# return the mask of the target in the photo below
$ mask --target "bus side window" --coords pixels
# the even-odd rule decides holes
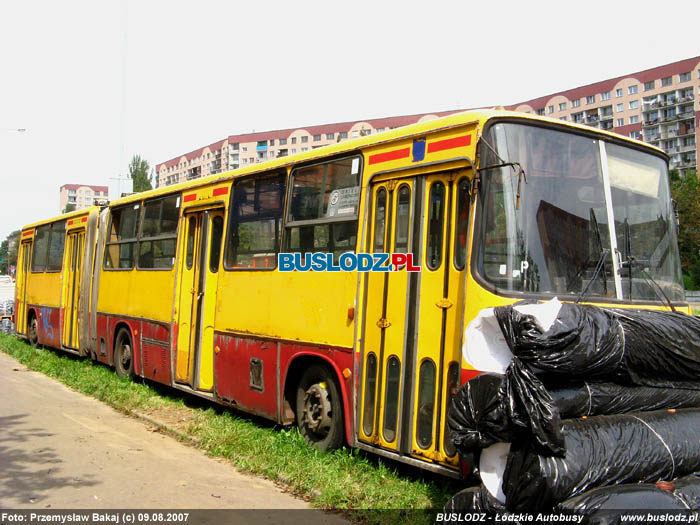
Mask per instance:
[[[140,204],[131,204],[111,210],[111,220],[105,253],[105,260],[104,265],[105,269],[130,269],[134,267],[137,239],[137,235],[139,218]]]
[[[167,197],[144,202],[143,220],[139,240],[139,246],[138,269],[171,269],[174,264],[176,246],[177,228],[180,206],[180,195],[172,195]]]
[[[35,273],[38,272],[44,272],[46,268],[46,261],[48,252],[50,229],[50,225],[44,225],[36,228],[34,239],[31,271]]]
[[[315,252],[332,252],[336,260],[342,253],[354,251],[357,239],[357,224],[360,195],[360,157],[354,156],[295,169],[292,173],[291,196],[286,222],[287,236],[285,244],[287,250],[304,253]]]
[[[233,185],[232,199],[226,245],[225,269],[272,269],[276,268],[281,236],[281,226],[285,188],[285,175],[277,173],[260,176],[250,177],[235,181]]]

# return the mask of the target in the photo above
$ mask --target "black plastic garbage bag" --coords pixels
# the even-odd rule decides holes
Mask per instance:
[[[447,416],[447,421],[450,429],[452,442],[462,456],[469,453],[485,448],[497,442],[511,442],[514,436],[513,426],[507,417],[503,393],[501,389],[504,382],[504,376],[490,373],[483,373],[465,383],[453,398]]]
[[[687,388],[700,389],[700,318],[676,312],[641,310],[611,310],[622,326],[625,339],[624,344],[625,353],[624,362],[633,384],[663,387],[667,386],[676,387],[683,385]]]
[[[553,373],[567,377],[579,377],[589,379],[601,378],[613,381],[624,381],[628,379],[628,375],[624,373],[623,360],[624,356],[624,336],[622,326],[612,312],[591,306],[563,303],[554,323],[545,333],[532,315],[520,312],[511,305],[494,308],[494,314],[505,337],[506,342],[513,355],[537,371]]]
[[[591,380],[600,379],[619,383],[652,386],[679,386],[680,381],[690,382],[687,388],[700,389],[700,319],[677,312],[637,310],[605,309],[593,306],[563,303],[554,324],[544,333],[533,316],[519,312],[511,305],[493,309],[511,352],[535,371]]]
[[[668,387],[681,387],[700,390],[700,319],[674,312],[652,312],[640,310],[611,310],[591,306],[563,303],[553,324],[545,332],[540,326],[534,316],[520,312],[511,305],[494,308],[494,314],[514,357],[506,371],[506,404],[508,417],[516,427],[530,432],[539,451],[544,454],[564,455],[564,444],[559,431],[558,416],[554,400],[543,384],[544,378],[559,377],[570,379],[610,381],[625,385]]]
[[[653,482],[690,474],[700,469],[700,408],[608,416],[597,416],[585,419],[563,420],[562,427],[566,451],[565,457],[540,456],[531,442],[521,440],[513,442],[503,477],[502,485],[506,498],[506,507],[512,511],[548,509],[560,502],[596,487],[639,482]]]
[[[506,512],[505,506],[492,496],[484,486],[480,485],[481,486],[471,487],[463,490],[454,495],[445,505],[443,509],[443,513],[484,513],[489,516],[498,513]]]
[[[689,516],[690,512],[700,510],[700,502],[696,495],[700,489],[700,476],[690,475],[665,484],[666,488],[647,483],[637,484],[624,484],[615,486],[595,488],[560,503],[555,507],[555,511],[563,513],[584,516],[582,523],[589,524],[614,524],[623,523],[623,516],[632,514],[646,517],[651,516],[667,515],[670,510],[672,515]],[[659,519],[657,521],[672,521]]]
[[[642,411],[652,411],[661,409],[700,408],[700,390],[638,386],[624,386],[612,383],[593,383],[589,382],[567,383],[558,382],[557,384],[544,384],[561,419],[604,414],[610,415]],[[508,416],[510,412],[506,398],[505,376],[491,373],[483,373],[467,382],[453,398],[448,413],[448,422],[453,442],[462,456],[487,447],[497,442],[512,442],[522,428],[515,425]],[[519,438],[530,439],[528,427]],[[561,444],[561,433],[556,437]]]
[[[664,409],[700,408],[700,389],[668,388],[662,388],[643,386],[625,386],[613,383],[606,383],[585,382],[577,384],[547,386],[562,419],[605,414],[612,415],[643,411],[652,411]]]

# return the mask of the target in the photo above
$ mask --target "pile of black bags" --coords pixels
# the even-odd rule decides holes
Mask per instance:
[[[541,321],[518,304],[492,309],[512,356],[504,374],[484,373],[467,382],[453,399],[448,416],[452,439],[460,454],[478,463],[482,449],[492,450],[499,443],[510,443],[504,470],[498,477],[498,494],[494,493],[492,471],[490,487],[483,475],[484,484],[458,493],[447,505],[445,509],[488,512],[559,511],[590,516],[612,509],[634,509],[638,508],[700,510],[700,452],[700,319],[677,312],[611,309],[557,302],[558,311],[552,324],[543,328]]]

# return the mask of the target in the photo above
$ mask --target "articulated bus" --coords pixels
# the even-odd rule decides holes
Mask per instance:
[[[31,342],[86,356],[115,368],[118,375],[143,377],[286,425],[296,422],[306,439],[323,450],[346,444],[447,475],[459,475],[461,467],[445,421],[449,402],[459,386],[479,373],[461,356],[465,328],[482,309],[528,299],[581,300],[614,307],[674,308],[688,313],[681,277],[674,213],[669,192],[667,158],[661,150],[615,134],[550,119],[498,110],[470,111],[396,129],[232,171],[128,196],[103,207],[86,208],[22,228],[15,314],[17,333]],[[411,254],[414,272],[400,265],[382,266],[396,271],[306,271],[306,254],[320,254],[333,270],[347,254]],[[300,253],[295,271],[280,271],[282,257]]]

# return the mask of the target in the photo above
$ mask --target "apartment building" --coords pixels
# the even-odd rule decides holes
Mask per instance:
[[[452,114],[463,110],[452,110],[442,112],[383,118],[296,128],[235,135],[156,165],[156,176],[157,186],[168,185],[226,171],[276,158],[303,152],[323,146],[362,136],[379,133],[389,129],[425,121]]]
[[[608,130],[653,144],[669,154],[671,168],[683,171],[696,170],[700,117],[700,56],[629,74],[507,106],[507,109],[537,114]],[[421,114],[235,135],[156,165],[156,185],[162,186],[221,172],[283,156],[290,155],[337,142],[463,111],[459,109],[437,113]]]
[[[650,143],[664,150],[670,157],[670,168],[682,171],[697,170],[698,130],[700,123],[700,56],[646,70],[526,101],[507,107],[517,111],[528,112],[608,130]]]
[[[66,184],[60,187],[60,211],[63,212],[66,208],[68,204],[73,204],[76,210],[93,205],[95,199],[108,200],[108,186],[100,186],[73,184]]]

